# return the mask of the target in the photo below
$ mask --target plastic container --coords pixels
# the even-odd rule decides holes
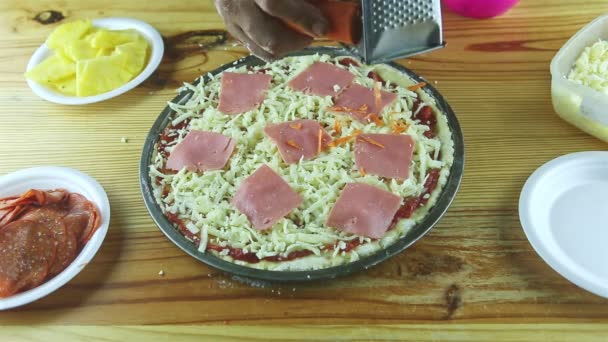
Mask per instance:
[[[443,0],[444,3],[450,10],[463,16],[480,19],[492,18],[503,14],[518,3],[520,0]]]
[[[584,49],[601,39],[608,40],[608,15],[603,15],[584,27],[565,43],[552,60],[550,68],[552,79],[551,89],[553,106],[558,115],[566,121],[586,132],[608,142],[608,96],[586,86],[578,84],[566,79],[574,63]]]

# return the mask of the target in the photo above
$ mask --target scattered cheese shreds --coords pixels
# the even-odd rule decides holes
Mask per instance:
[[[293,123],[289,124],[290,127],[297,130],[301,130],[302,126],[302,124],[300,123]]]

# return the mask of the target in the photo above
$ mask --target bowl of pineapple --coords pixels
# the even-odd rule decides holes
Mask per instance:
[[[33,54],[27,66],[25,75],[29,86],[35,94],[50,102],[69,105],[80,105],[103,101],[127,92],[146,80],[156,69],[160,63],[164,52],[164,46],[162,38],[158,31],[148,24],[139,20],[127,18],[103,18],[94,20],[79,20],[63,24],[57,27],[40,47]]]

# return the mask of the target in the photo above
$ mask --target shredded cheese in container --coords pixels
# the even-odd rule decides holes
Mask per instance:
[[[573,67],[568,76],[568,79],[576,83],[584,85],[608,95],[608,41],[600,40],[590,46],[586,47],[575,62]]]
[[[419,221],[433,204],[446,181],[453,158],[453,147],[446,117],[436,108],[434,100],[421,90],[409,91],[406,86],[417,83],[388,66],[341,66],[338,60],[326,55],[287,58],[249,70],[244,67],[228,69],[233,72],[255,72],[263,68],[272,78],[272,83],[264,102],[254,110],[235,116],[225,115],[217,110],[221,75],[214,76],[205,82],[201,79],[197,85],[186,84],[182,89],[193,90],[193,96],[183,105],[168,103],[176,113],[172,125],[189,120],[187,127],[171,132],[179,137],[165,149],[169,154],[191,129],[217,132],[236,139],[237,147],[224,169],[199,173],[182,170],[174,174],[163,172],[166,158],[157,153],[148,173],[153,180],[155,197],[164,212],[174,214],[187,223],[188,230],[201,235],[200,251],[204,253],[209,244],[242,249],[260,258],[287,255],[293,251],[308,250],[312,255],[282,262],[263,261],[253,264],[231,259],[226,249],[216,254],[225,259],[251,267],[278,270],[306,270],[324,268],[349,262],[370,254],[393,243]],[[341,136],[353,135],[359,130],[365,133],[391,133],[393,125],[388,120],[399,120],[406,128],[403,133],[413,136],[416,144],[409,178],[405,181],[389,180],[360,172],[355,166],[353,151],[354,139],[324,151],[316,158],[289,165],[284,164],[275,145],[264,134],[263,129],[267,125],[297,119],[315,119],[328,131],[332,133],[338,119]],[[424,191],[424,182],[431,167],[441,169],[438,187],[430,196],[428,204],[416,211],[412,218],[402,220],[380,240],[373,240],[327,227],[325,222],[344,185],[351,182],[361,182],[371,184],[403,197],[420,196]],[[384,111],[384,125],[365,124],[344,115],[327,111],[333,104],[332,97],[312,96],[290,89],[286,82],[316,61],[332,63],[353,73],[356,82],[372,89],[375,81],[366,76],[371,71],[382,72],[388,82],[381,88],[398,94],[397,100]],[[239,212],[230,202],[241,182],[263,164],[270,166],[303,198],[303,203],[265,232],[253,229],[245,215]],[[437,135],[432,138],[424,137],[428,127],[413,118],[412,107],[420,95],[425,105],[433,107],[437,117]],[[347,242],[360,239],[362,244],[345,254]],[[396,87],[391,87],[392,72],[405,81]],[[168,187],[171,191],[163,196],[163,190]]]

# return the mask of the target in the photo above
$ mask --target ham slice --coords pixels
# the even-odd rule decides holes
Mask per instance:
[[[399,196],[371,185],[360,183],[350,183],[345,186],[331,211],[326,223],[330,227],[343,231],[375,239],[382,238],[385,234],[389,227],[395,214],[399,208],[401,200]]]
[[[410,166],[413,154],[414,142],[411,136],[400,134],[362,134],[357,137],[354,150],[356,166],[365,173],[377,175],[383,177],[404,180],[408,178]]]
[[[167,168],[178,171],[185,167],[187,170],[195,172],[197,171],[216,170],[221,169],[225,166],[231,155],[236,145],[235,140],[231,138],[215,132],[193,130],[176,146],[169,156],[166,165]]]
[[[381,118],[384,108],[396,101],[397,95],[393,93],[381,90],[377,91],[380,97],[377,102],[374,90],[357,84],[354,84],[339,94],[335,101],[333,109],[344,112],[352,116],[358,120],[365,123],[372,121],[370,114],[374,114]]]
[[[231,203],[242,213],[245,214],[253,226],[259,230],[264,230],[269,228],[286,215],[302,203],[301,197],[276,173],[267,165],[263,165],[241,183]]]
[[[248,74],[242,73],[224,72],[222,75],[219,104],[218,109],[223,113],[233,115],[249,111],[255,108],[265,100],[266,92],[270,85],[272,77],[269,75],[261,73]]]
[[[332,64],[321,62],[316,62],[288,82],[289,87],[307,94],[325,96],[335,96],[346,87],[351,84],[354,78],[353,74]]]
[[[302,158],[308,160],[312,159],[318,155],[331,141],[331,137],[321,126],[316,120],[297,120],[276,124],[271,124],[265,127],[264,132],[277,146],[280,154],[285,163],[290,164],[296,163]]]

